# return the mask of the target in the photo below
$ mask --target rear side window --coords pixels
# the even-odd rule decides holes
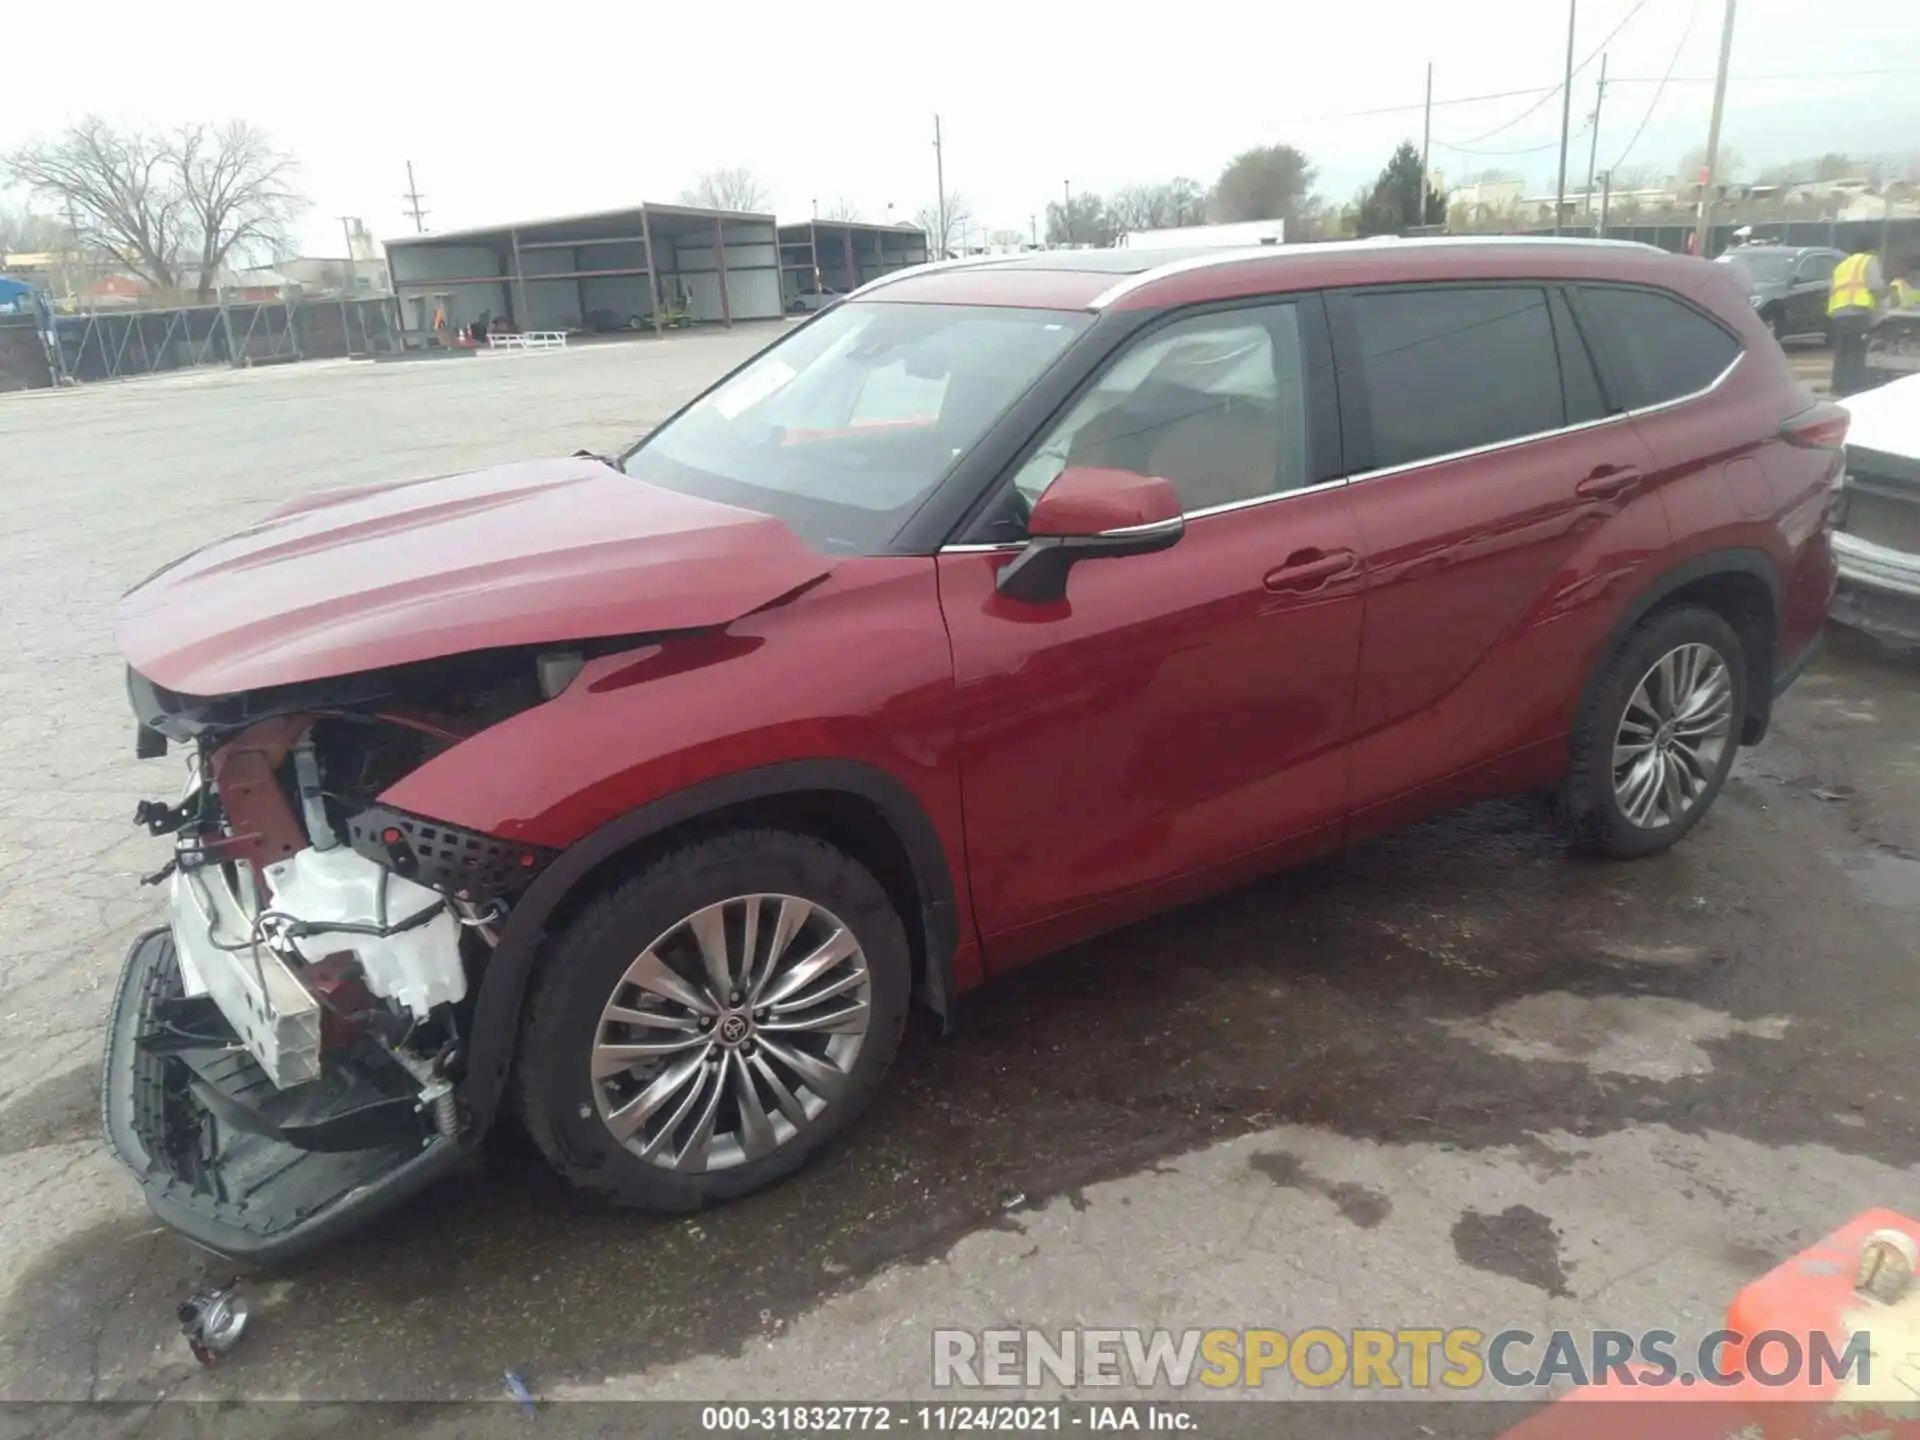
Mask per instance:
[[[1374,468],[1397,466],[1556,430],[1567,424],[1556,347],[1545,288],[1448,286],[1352,293],[1352,311],[1368,399]]]
[[[1739,342],[1721,326],[1674,297],[1642,288],[1581,286],[1582,315],[1603,358],[1618,401],[1628,409],[1674,401],[1709,387],[1740,354]]]
[[[1800,281],[1829,281],[1840,257],[1830,254],[1821,253],[1802,257],[1796,271],[1796,279]]]

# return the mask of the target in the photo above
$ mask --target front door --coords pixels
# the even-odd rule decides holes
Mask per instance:
[[[942,603],[954,651],[968,853],[976,915],[990,967],[1002,967],[1337,841],[1344,813],[1365,562],[1339,469],[1325,324],[1317,296],[1176,318],[1136,338],[1035,448],[1011,483],[1030,501],[1066,466],[1102,466],[1166,478],[1181,493],[1188,524],[1181,542],[1159,554],[1082,562],[1070,574],[1065,602],[1040,605],[1002,598],[993,580],[1019,546],[952,547],[939,558]]]

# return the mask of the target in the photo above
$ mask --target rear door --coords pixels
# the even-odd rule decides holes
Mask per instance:
[[[1370,565],[1356,704],[1352,794],[1357,829],[1389,824],[1484,790],[1531,782],[1531,769],[1559,764],[1552,747],[1564,733],[1570,693],[1578,688],[1564,619],[1667,538],[1663,512],[1643,489],[1650,458],[1630,423],[1609,416],[1594,366],[1559,287],[1550,284],[1480,282],[1357,289],[1329,297],[1354,510]],[[1511,774],[1488,774],[1506,760]]]
[[[1801,257],[1796,266],[1793,286],[1787,302],[1789,313],[1788,334],[1813,334],[1822,332],[1826,324],[1826,310],[1833,270],[1841,257],[1833,253],[1817,252]]]

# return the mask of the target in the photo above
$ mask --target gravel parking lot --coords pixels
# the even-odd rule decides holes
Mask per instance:
[[[0,655],[11,708],[0,724],[0,1018],[0,1398],[497,1398],[508,1366],[546,1396],[900,1397],[928,1395],[933,1325],[1470,1325],[1712,1329],[1735,1287],[1867,1206],[1920,1207],[1920,691],[1915,671],[1841,635],[1781,707],[1772,738],[1743,757],[1715,814],[1671,855],[1628,866],[1573,861],[1530,803],[1484,805],[1074,951],[987,995],[954,1041],[911,1035],[892,1085],[850,1144],[776,1191],[694,1219],[665,1222],[572,1201],[519,1146],[498,1145],[487,1173],[446,1186],[366,1235],[253,1287],[255,1329],[218,1370],[193,1366],[172,1316],[205,1265],[153,1222],[97,1135],[101,1022],[123,950],[161,905],[138,881],[165,853],[128,823],[136,800],[169,791],[172,773],[137,761],[109,623],[115,597],[158,565],[299,491],[621,443],[776,332],[743,330],[523,356],[208,373],[0,399],[0,581],[11,642]]]

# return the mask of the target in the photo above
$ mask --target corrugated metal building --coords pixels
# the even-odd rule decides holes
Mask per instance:
[[[880,275],[929,261],[927,234],[913,224],[883,225],[854,222],[812,220],[778,227],[782,290],[789,308],[815,308],[811,299],[821,291],[844,295]]]
[[[776,222],[772,215],[643,203],[637,207],[450,232],[403,236],[386,241],[388,263],[405,330],[430,331],[438,312],[451,332],[486,314],[511,319],[521,330],[590,330],[659,327],[679,317],[731,326],[737,320],[780,318],[783,314]]]

